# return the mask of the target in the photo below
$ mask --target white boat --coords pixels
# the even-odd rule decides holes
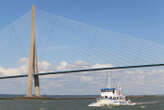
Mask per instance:
[[[101,91],[101,97],[99,98],[97,98],[97,102],[89,104],[88,106],[100,106],[111,105],[115,106],[124,105],[135,105],[135,103],[131,102],[132,101],[126,98],[126,97],[119,93],[121,92],[117,89],[115,88],[102,88]]]
[[[127,97],[121,94],[120,91],[120,87],[119,84],[117,88],[112,87],[114,88],[102,88],[100,94],[100,98],[97,98],[97,102],[89,104],[88,106],[97,106],[95,107],[109,105],[115,106],[124,105],[133,105],[137,104],[130,101],[132,100],[127,99]]]

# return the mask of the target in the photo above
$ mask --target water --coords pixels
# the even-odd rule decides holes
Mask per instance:
[[[88,103],[89,104],[96,101],[94,99],[86,100],[0,100],[0,110],[164,110],[164,96],[148,96],[150,97],[145,96],[143,97],[139,97],[131,98],[132,101],[137,103],[137,105],[131,106],[123,106],[113,107],[109,106],[99,107],[88,107]]]

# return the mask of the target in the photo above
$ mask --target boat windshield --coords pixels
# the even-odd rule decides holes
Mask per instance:
[[[105,88],[101,89],[101,92],[114,92],[115,90],[115,88]]]

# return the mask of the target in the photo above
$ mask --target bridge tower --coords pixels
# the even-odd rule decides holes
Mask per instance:
[[[32,9],[32,15],[31,30],[31,40],[30,49],[29,62],[28,77],[28,86],[27,95],[28,97],[32,97],[32,85],[34,80],[35,90],[35,95],[39,97],[40,95],[39,80],[39,76],[34,74],[38,73],[38,69],[37,54],[36,40],[35,35],[35,8],[33,4]]]

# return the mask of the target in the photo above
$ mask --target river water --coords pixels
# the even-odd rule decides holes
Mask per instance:
[[[131,98],[132,101],[136,103],[137,103],[137,105],[131,106],[123,106],[113,107],[109,106],[99,107],[88,107],[88,103],[89,104],[96,101],[97,100],[92,99],[86,100],[0,100],[0,110],[164,110],[164,96],[146,96],[144,97],[135,97]]]

